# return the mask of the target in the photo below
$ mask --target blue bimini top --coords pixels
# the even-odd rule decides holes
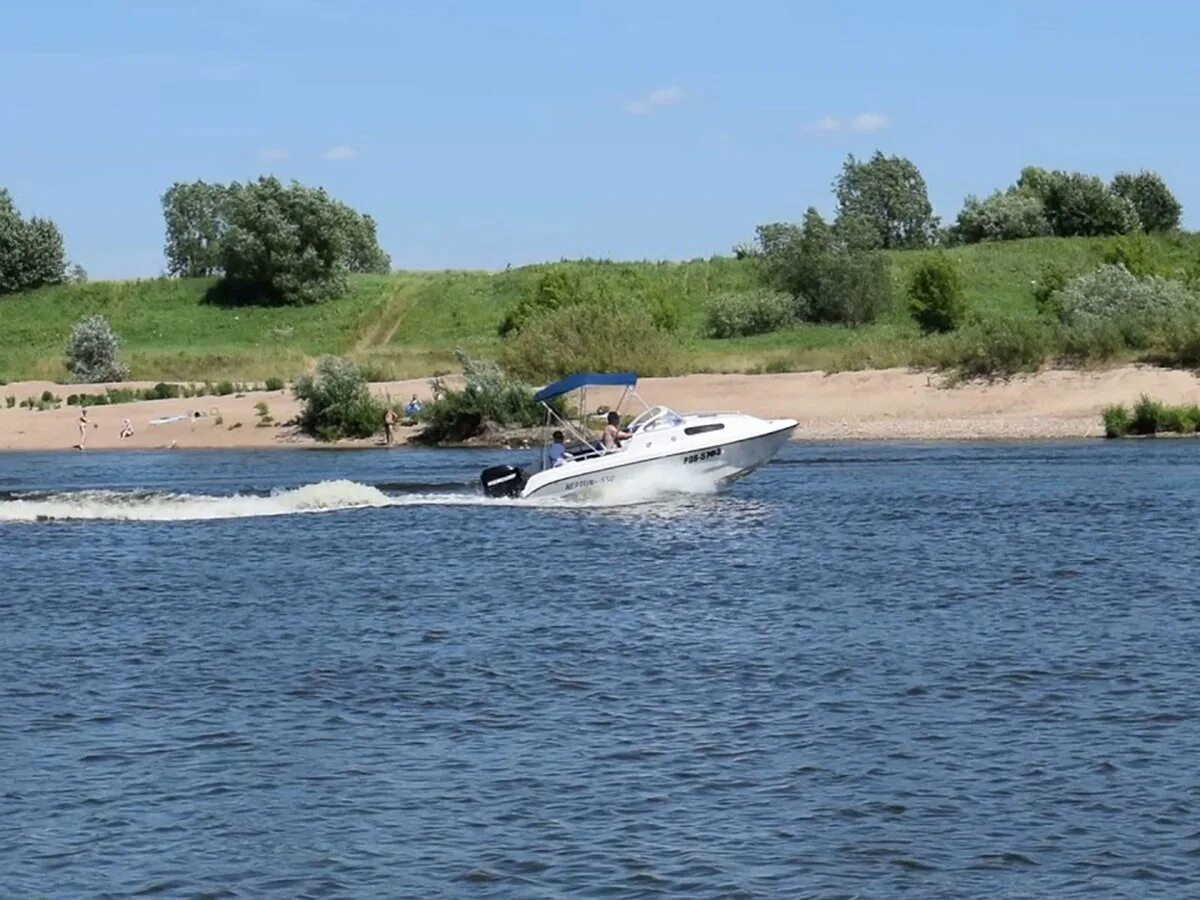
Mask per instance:
[[[636,385],[637,379],[636,372],[622,372],[620,373],[577,373],[566,377],[545,387],[536,393],[533,398],[535,402],[543,403],[554,398],[581,388],[592,386],[620,386],[631,387]]]

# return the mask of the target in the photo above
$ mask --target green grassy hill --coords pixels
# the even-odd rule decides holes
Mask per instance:
[[[906,364],[918,335],[905,310],[902,293],[910,273],[927,251],[893,252],[892,271],[897,290],[895,306],[876,324],[862,328],[808,325],[754,338],[715,340],[702,337],[706,300],[717,293],[753,288],[758,283],[754,262],[722,258],[676,263],[571,262],[532,266],[499,273],[469,272],[409,273],[353,277],[350,295],[336,302],[307,307],[223,307],[204,302],[210,281],[161,279],[62,286],[0,299],[0,380],[38,379],[63,380],[62,349],[73,322],[85,314],[104,313],[125,342],[123,354],[135,378],[177,380],[290,378],[321,354],[351,355],[376,378],[415,377],[453,368],[453,349],[458,345],[479,356],[493,355],[500,345],[496,330],[511,304],[548,266],[573,265],[587,278],[604,279],[614,294],[632,294],[650,303],[667,302],[678,311],[686,365],[692,371],[743,371],[823,369]],[[972,310],[1034,315],[1032,284],[1043,265],[1053,261],[1068,271],[1084,272],[1101,262],[1111,239],[1044,239],[973,245],[948,251],[962,269]],[[1154,266],[1165,273],[1183,269],[1200,254],[1200,235],[1171,235],[1151,238]]]

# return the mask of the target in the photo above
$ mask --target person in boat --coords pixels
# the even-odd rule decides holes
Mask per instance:
[[[619,450],[621,446],[621,441],[631,438],[632,434],[621,429],[619,415],[615,410],[609,412],[607,418],[607,424],[604,430],[602,441],[605,451],[612,451]]]
[[[552,467],[557,467],[562,465],[573,457],[566,451],[564,433],[560,430],[555,430],[552,435],[552,442],[549,448],[548,457]]]

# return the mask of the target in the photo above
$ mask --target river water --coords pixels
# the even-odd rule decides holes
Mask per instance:
[[[478,469],[510,455],[448,451],[15,454],[0,456],[0,891],[4,897],[162,896],[253,897],[1180,897],[1200,895],[1200,605],[1197,597],[1200,442],[796,446],[727,493],[616,507],[533,507],[479,499],[470,488]]]

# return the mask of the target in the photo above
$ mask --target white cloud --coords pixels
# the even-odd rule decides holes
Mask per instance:
[[[805,130],[811,133],[832,133],[842,131],[844,128],[842,121],[833,117],[827,116],[807,126]]]
[[[686,99],[686,94],[681,88],[674,86],[667,86],[654,89],[642,96],[624,104],[623,109],[628,113],[634,115],[646,115],[660,108],[677,104]]]
[[[804,131],[813,134],[830,134],[842,132],[850,132],[863,133],[879,131],[889,127],[890,119],[885,115],[877,113],[861,113],[846,119],[841,119],[830,116],[824,117],[806,126]]]
[[[857,132],[871,132],[883,130],[888,127],[890,123],[889,119],[886,115],[875,113],[860,113],[852,118],[849,123],[849,130]]]
[[[285,148],[263,148],[259,152],[260,159],[267,162],[274,162],[286,160],[290,157],[290,151]]]
[[[356,149],[347,145],[340,145],[329,148],[322,153],[322,158],[326,160],[337,161],[343,161],[355,159],[358,154]]]

